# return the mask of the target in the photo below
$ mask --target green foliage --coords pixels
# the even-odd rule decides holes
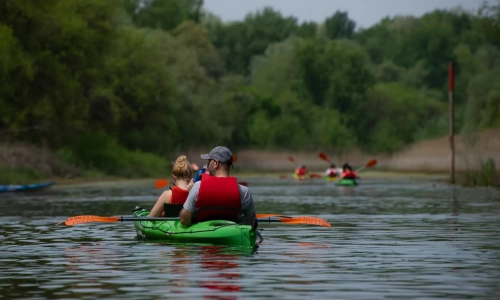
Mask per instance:
[[[274,117],[270,117],[265,111],[260,111],[254,115],[249,125],[249,134],[252,145],[265,149],[288,149],[292,148],[299,149],[305,149],[309,140],[306,129],[296,116],[288,114],[280,114]]]
[[[312,140],[312,144],[327,150],[342,150],[354,147],[357,143],[357,138],[355,132],[347,126],[346,122],[342,116],[338,111],[327,109],[328,110],[318,108],[315,112],[313,126],[311,132]]]
[[[500,16],[500,3],[498,0],[495,4],[484,2],[479,14],[481,16],[479,29],[485,34],[485,40],[489,43],[495,45],[497,48],[500,47],[500,22],[499,24]]]
[[[496,170],[495,161],[491,158],[485,161],[485,162],[481,161],[481,167],[480,171],[476,172],[470,172],[470,171],[465,174],[464,184],[472,186],[500,186],[500,177],[497,175]]]
[[[469,84],[467,94],[468,92],[469,97],[466,108],[465,120],[466,124],[465,131],[470,131],[498,126],[500,125],[500,68],[496,68],[486,73],[479,74],[472,78]]]
[[[273,43],[282,41],[293,35],[297,28],[297,22],[296,18],[290,17],[284,17],[278,12],[269,7],[267,7],[262,10],[255,13],[250,13],[241,21],[230,23],[225,26],[214,27],[213,29],[217,31],[214,35],[216,39],[211,40],[220,51],[224,58],[227,70],[232,73],[244,74],[248,74],[251,61],[254,56],[263,54],[267,48]],[[307,32],[309,30],[302,28],[303,32]]]
[[[3,68],[0,78],[5,79],[1,84],[9,88],[0,90],[1,116],[8,115],[3,120],[9,128],[40,126],[48,129],[41,134],[46,138],[57,144],[62,144],[64,140],[79,131],[83,130],[88,108],[88,103],[85,98],[85,94],[90,88],[103,59],[102,53],[108,49],[116,33],[116,21],[118,14],[114,7],[113,1],[81,0],[58,1],[52,0],[40,2],[7,0],[0,3],[0,19],[3,24],[0,28],[0,34],[7,38],[2,52],[12,54],[4,60],[15,62]],[[5,29],[5,25],[11,29]]]
[[[0,170],[0,182],[3,184],[25,184],[32,183],[45,177],[41,174],[40,174],[35,170],[26,167],[16,168],[5,167]]]
[[[437,118],[446,111],[446,106],[435,99],[431,98],[426,94],[405,86],[398,83],[378,84],[368,91],[368,100],[359,107],[364,113],[364,118],[359,120],[359,126],[360,133],[363,133],[368,137],[360,141],[368,148],[375,152],[384,151],[392,152],[400,149],[402,146],[415,141],[415,133],[425,126],[429,119]]]
[[[132,18],[135,24],[139,27],[147,27],[156,29],[160,29],[168,31],[173,29],[186,20],[192,20],[196,22],[199,22],[202,16],[201,7],[202,9],[203,0],[118,0],[122,5],[125,10]]]
[[[103,133],[89,133],[78,138],[74,143],[58,152],[59,156],[69,163],[87,170],[98,170],[109,175],[117,175],[127,177],[144,177],[164,174],[168,169],[169,165],[167,161],[155,155],[141,152],[128,150],[119,145],[115,139],[108,136]]]
[[[439,116],[431,118],[424,123],[423,126],[416,130],[415,134],[414,134],[413,138],[415,142],[421,141],[427,139],[434,138],[447,135],[449,130],[449,117],[448,113],[444,113]],[[458,123],[460,122],[455,122]]]
[[[314,22],[305,22],[298,26],[298,27],[295,32],[295,36],[303,38],[313,38],[317,36],[318,28],[318,24]]]
[[[375,75],[378,82],[384,83],[397,82],[401,80],[402,74],[404,72],[404,68],[400,67],[392,62],[393,61],[385,61],[379,65],[378,64],[375,68]]]
[[[373,152],[393,152],[410,143],[447,133],[447,63],[455,61],[457,128],[469,132],[500,125],[500,94],[499,5],[486,4],[480,15],[474,15],[459,9],[434,11],[419,17],[398,17],[385,18],[372,27],[355,31],[355,25],[346,12],[337,12],[320,24],[312,22],[299,23],[295,17],[285,16],[270,7],[248,14],[244,20],[226,23],[203,9],[203,0],[56,0],[34,1],[3,0],[0,6],[0,132],[9,132],[9,138],[49,144],[68,160],[90,172],[130,176],[146,176],[169,169],[166,162],[154,155],[166,155],[183,150],[225,144],[235,149],[254,147],[262,149],[328,149],[337,151],[357,147]]]
[[[354,30],[356,26],[356,24],[353,20],[349,19],[348,13],[346,12],[337,11],[330,17],[325,20],[324,25],[324,29],[326,37],[330,39],[348,38],[352,38],[354,34]]]

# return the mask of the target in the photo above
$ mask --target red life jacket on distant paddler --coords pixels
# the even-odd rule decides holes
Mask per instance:
[[[307,169],[305,168],[299,168],[297,171],[297,175],[302,176],[306,175],[307,171]]]
[[[202,177],[196,205],[196,215],[195,217],[197,222],[211,220],[225,220],[236,221],[241,212],[241,203],[237,179],[234,177],[217,177],[203,174]]]
[[[342,178],[351,179],[356,179],[358,177],[356,173],[357,172],[351,171],[344,171],[342,174]]]
[[[176,186],[172,186],[174,187],[171,187],[172,195],[169,203],[172,204],[184,204],[188,196],[189,192],[188,190],[185,190]]]

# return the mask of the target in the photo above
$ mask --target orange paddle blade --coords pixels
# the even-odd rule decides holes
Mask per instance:
[[[82,215],[80,216],[76,216],[68,218],[64,223],[68,226],[71,226],[79,224],[94,222],[116,222],[120,220],[120,217],[103,217],[92,215]]]
[[[294,163],[295,163],[295,161],[293,157],[289,156],[288,159],[290,161]]]
[[[377,164],[377,160],[375,159],[374,159],[370,161],[365,165],[365,168],[368,168],[373,166]]]
[[[237,161],[238,160],[238,156],[236,155],[231,156],[233,157],[233,163]]]
[[[284,218],[279,218],[279,221],[283,223],[290,224],[305,224],[321,226],[331,228],[331,225],[325,220],[317,217],[305,216],[296,216],[298,217]]]
[[[279,214],[256,214],[256,217],[257,219],[262,218],[277,217],[287,217]]]
[[[323,176],[319,174],[310,174],[310,178],[323,178]]]
[[[280,175],[279,178],[282,179],[286,179],[287,177],[287,175]]]
[[[195,163],[191,163],[191,168],[195,171],[199,170],[199,166]]]
[[[169,185],[169,181],[165,179],[159,179],[155,181],[155,187],[158,188],[163,188]]]
[[[325,220],[317,217],[309,216],[299,216],[295,217],[287,216],[276,214],[256,214],[257,219],[263,219],[267,218],[278,217],[278,220],[283,223],[292,224],[307,224],[321,226],[330,228],[332,226]],[[265,224],[266,220],[259,220]]]
[[[319,157],[323,160],[330,163],[330,162],[326,154],[322,152],[320,154],[319,152]]]

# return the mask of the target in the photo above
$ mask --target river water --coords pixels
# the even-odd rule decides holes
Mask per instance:
[[[438,298],[461,299],[467,298],[500,299],[500,191],[488,188],[464,188],[415,179],[365,179],[358,187],[339,187],[321,180],[298,182],[291,180],[244,178],[253,194],[258,213],[277,213],[291,215],[314,215],[328,220],[333,228],[302,225],[272,224],[260,225],[264,240],[255,252],[218,246],[178,245],[136,240],[133,223],[92,223],[69,227],[54,225],[70,216],[85,214],[130,216],[135,205],[151,208],[161,191],[153,189],[153,181],[124,182],[53,188],[48,194],[0,194],[0,299],[162,299],[166,298],[213,299],[254,299],[269,298],[292,299],[431,299]]]

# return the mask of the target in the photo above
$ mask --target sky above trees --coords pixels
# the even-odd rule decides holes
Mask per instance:
[[[270,6],[279,11],[284,15],[297,17],[299,21],[310,21],[321,22],[338,10],[348,12],[350,18],[354,20],[358,27],[368,28],[387,16],[408,15],[420,16],[436,9],[450,9],[459,6],[466,10],[477,10],[483,1],[477,0],[368,0],[313,0],[313,1],[301,0],[204,0],[204,8],[218,16],[224,21],[242,20],[248,12],[253,12],[266,6]],[[489,0],[485,2],[493,2]]]

